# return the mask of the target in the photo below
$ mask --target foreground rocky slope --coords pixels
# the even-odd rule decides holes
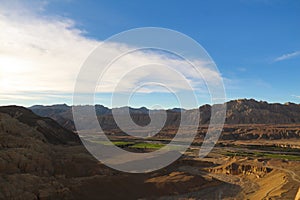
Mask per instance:
[[[78,136],[76,135],[71,131],[60,126],[57,122],[50,118],[41,117],[36,115],[31,111],[25,108],[16,106],[3,106],[5,107],[0,107],[0,113],[3,115],[8,115],[7,117],[13,120],[16,120],[23,124],[33,128],[37,131],[41,133],[41,136],[44,136],[43,141],[48,142],[52,144],[79,144],[80,140]],[[7,119],[7,123],[3,121],[6,117],[3,117],[2,122],[3,126],[6,126],[10,121],[11,120]],[[14,128],[13,126],[9,126],[11,127],[6,127],[7,131]],[[14,126],[17,127],[19,126]]]
[[[96,161],[85,149],[80,143],[78,136],[72,132],[67,130],[59,125],[52,119],[40,117],[36,115],[26,108],[14,106],[8,106],[6,107],[0,107],[0,199],[22,199],[27,200],[36,199],[40,200],[45,199],[121,199],[156,198],[160,196],[164,196],[188,193],[193,192],[210,187],[216,187],[220,185],[230,185],[214,179],[206,180],[202,175],[194,175],[187,172],[178,171],[180,166],[194,163],[200,166],[208,166],[211,164],[191,161],[185,164],[185,160],[178,161],[167,168],[152,173],[142,174],[130,174],[118,172],[108,168]]]
[[[73,177],[84,176],[97,167],[95,160],[88,154],[80,144],[80,140],[78,136],[72,132],[62,127],[53,120],[49,118],[43,118],[36,115],[29,110],[21,107],[12,106],[10,107],[0,107],[0,195],[0,199],[49,199],[66,198],[72,196],[69,188],[63,183],[64,177],[69,176]],[[73,166],[77,160],[84,161],[79,165]]]

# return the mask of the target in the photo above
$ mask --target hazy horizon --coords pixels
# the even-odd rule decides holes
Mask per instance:
[[[22,106],[28,108],[36,106],[56,106],[63,105],[70,106],[68,107],[74,106],[73,104],[69,104],[62,102],[61,103],[45,104],[38,104],[28,105],[10,104],[0,105],[1,106]],[[137,107],[129,105],[118,106],[116,107],[112,107],[99,103],[94,104],[96,105],[84,105],[86,104],[79,105],[74,105],[76,106],[93,106],[97,105],[99,106],[103,106],[109,109],[116,108],[129,107],[135,109],[146,108],[150,110],[159,110],[160,108],[159,109],[155,108],[154,109],[150,107],[144,106],[139,106]],[[289,103],[300,105],[300,103],[294,102],[288,101],[290,102],[273,102],[264,100],[260,100],[251,98],[242,98],[238,99],[227,99],[226,102],[227,103],[231,101],[244,100],[254,100],[258,102],[265,102],[269,104],[279,104],[283,105]],[[173,107],[164,107],[160,109],[162,109],[166,110],[171,109],[181,109],[190,110],[198,108],[196,107],[194,108]],[[200,104],[198,107],[199,107],[206,105],[211,105],[213,104],[205,103],[204,104]]]

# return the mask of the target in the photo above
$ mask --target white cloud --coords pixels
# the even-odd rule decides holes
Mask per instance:
[[[70,91],[73,86],[72,82],[76,76],[81,64],[93,48],[97,46],[98,42],[82,36],[82,32],[74,27],[74,22],[68,19],[50,19],[42,18],[34,14],[24,13],[13,12],[9,14],[5,14],[1,8],[0,21],[0,43],[0,65],[1,79],[0,86],[3,93],[26,91],[30,92],[39,91],[58,91],[65,92]]]
[[[47,97],[46,93],[53,95],[73,92],[75,82],[78,73],[82,64],[91,52],[99,45],[101,41],[94,40],[86,37],[82,31],[75,27],[75,22],[69,19],[58,17],[43,16],[39,13],[43,11],[45,3],[41,3],[36,6],[37,10],[30,10],[26,5],[14,0],[15,6],[0,5],[0,92],[0,100],[4,99],[7,100],[16,98],[21,98],[20,95],[35,93],[41,95],[41,99]],[[101,92],[112,92],[117,82],[124,74],[122,68],[128,68],[133,69],[140,65],[147,63],[157,63],[168,66],[172,65],[178,72],[186,76],[191,85],[201,88],[206,86],[202,80],[198,80],[194,70],[187,70],[187,66],[183,61],[172,58],[156,53],[138,52],[129,55],[122,58],[108,70],[108,74],[103,80],[104,85],[101,88]],[[168,71],[163,68],[158,73],[153,68],[149,68],[149,70],[137,71],[138,73],[129,76],[123,84],[126,86],[131,87],[137,84],[138,78],[145,76],[164,80],[178,90],[185,89],[183,85],[176,77],[168,76]],[[193,61],[202,66],[201,71],[209,83],[214,83],[216,79],[221,79],[220,75],[206,66],[210,64],[202,61]],[[122,48],[128,48],[123,44],[107,44],[107,54],[118,51]],[[23,98],[36,100],[36,96],[32,97],[28,96]],[[148,87],[144,92],[151,92]]]
[[[163,83],[176,91],[181,90],[187,90],[189,89],[185,83],[186,81],[194,88],[205,90],[205,83],[203,79],[199,79],[199,75],[196,70],[193,69],[191,65],[187,64],[186,61],[167,58],[163,55],[150,53],[135,52],[120,58],[120,59],[113,63],[106,72],[101,81],[103,83],[105,83],[104,86],[98,88],[98,91],[109,92],[113,90],[117,85],[121,83],[121,87],[119,91],[128,92],[133,90],[126,91],[130,88],[134,88],[138,85],[148,81],[151,82],[159,82]],[[216,79],[220,79],[220,75],[216,72],[207,67],[208,63],[203,62],[199,61],[192,61],[194,63],[198,62],[198,66],[204,66],[200,68],[202,74],[210,84],[215,84]],[[139,90],[139,92],[150,92],[149,87]],[[183,75],[187,79],[181,79],[177,74]],[[171,67],[177,71],[172,71],[167,66],[173,66]],[[143,69],[139,67],[146,65]],[[126,72],[130,73],[126,76]],[[124,80],[122,79],[125,75]],[[126,70],[122,69],[126,68]]]
[[[297,56],[300,56],[300,51],[295,51],[295,52],[287,54],[285,54],[274,59],[275,63],[276,62],[284,60],[290,59]]]

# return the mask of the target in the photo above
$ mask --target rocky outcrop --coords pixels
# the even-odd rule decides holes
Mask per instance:
[[[229,164],[224,165],[212,168],[210,168],[207,170],[211,173],[220,173],[234,175],[253,175],[257,177],[258,178],[264,177],[266,174],[271,172],[272,170],[272,169],[261,165],[260,163],[247,163],[233,162],[229,162]]]
[[[289,124],[300,123],[300,105],[292,103],[281,104],[277,103],[268,103],[264,101],[257,101],[253,99],[248,100],[246,99],[241,99],[239,100],[231,101],[227,103],[227,111],[226,124]]]

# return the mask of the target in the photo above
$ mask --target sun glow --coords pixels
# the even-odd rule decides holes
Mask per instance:
[[[0,56],[0,60],[1,74],[10,73],[19,73],[25,70],[26,68],[26,61],[23,61],[19,59],[21,58],[17,58],[10,56]]]
[[[21,75],[26,76],[26,72],[30,69],[30,65],[28,61],[13,57],[14,56],[0,56],[0,82],[1,92],[14,92],[21,88],[22,88],[22,80],[18,79]]]

